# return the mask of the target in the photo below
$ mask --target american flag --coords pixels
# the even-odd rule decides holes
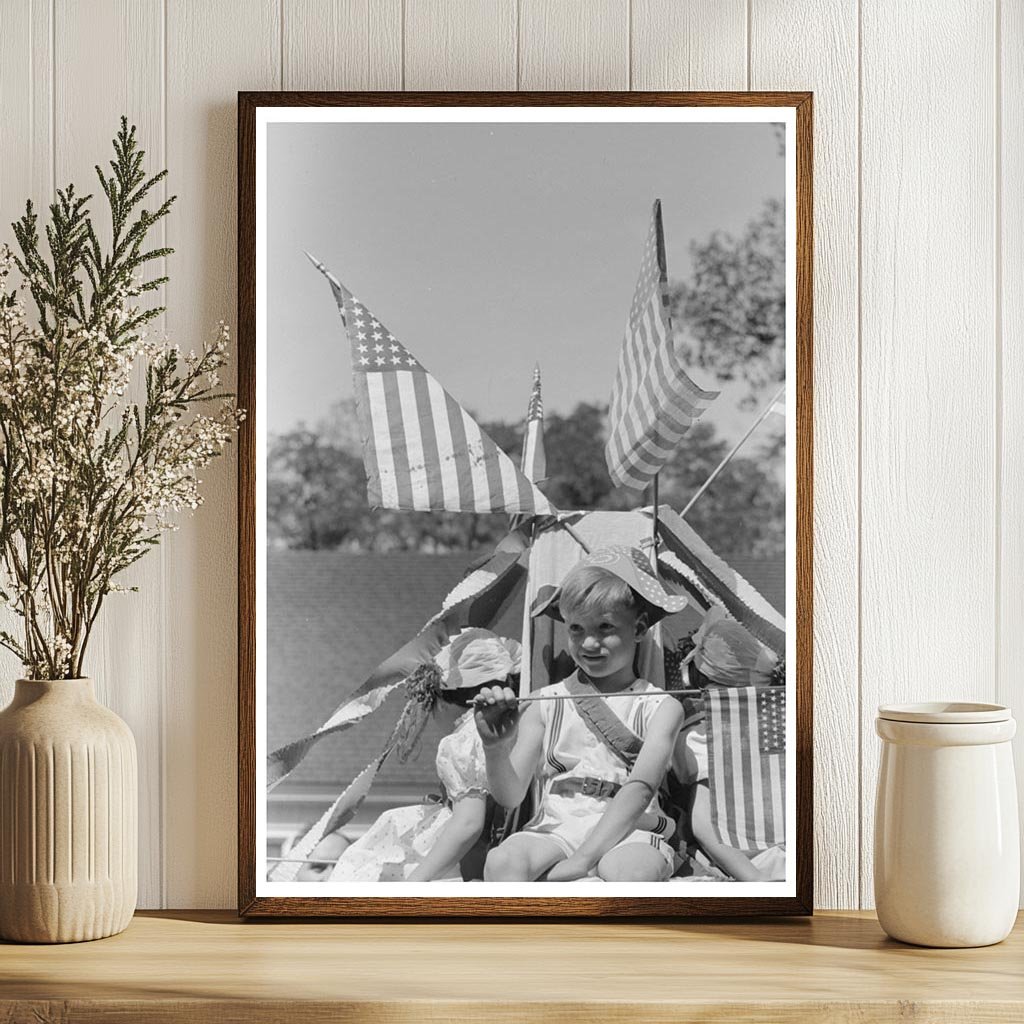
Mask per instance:
[[[704,693],[708,724],[709,775],[712,821],[719,838],[725,845],[742,850],[762,850],[785,843],[785,766],[786,692],[784,686],[737,687],[709,686]]]
[[[526,426],[523,446],[522,471],[533,483],[538,483],[546,479],[546,457],[543,436],[543,405],[541,393],[541,378],[539,364],[535,367],[533,385],[528,407]]]
[[[684,434],[719,393],[701,390],[688,376],[680,361],[666,304],[667,276],[661,222],[661,205],[656,200],[645,246],[641,268],[629,315],[611,399],[606,461],[611,477],[618,484],[642,490],[670,458]]]
[[[388,329],[318,261],[309,257],[331,283],[351,343],[355,395],[361,433],[369,503],[373,507],[423,511],[432,510],[550,514],[555,511],[540,491]]]

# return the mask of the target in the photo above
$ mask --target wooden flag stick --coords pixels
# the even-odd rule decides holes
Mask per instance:
[[[521,652],[520,661],[520,678],[519,691],[521,697],[530,692],[532,684],[532,623],[529,594],[529,577],[524,586]],[[535,525],[530,526],[530,544],[531,548],[536,539]]]
[[[684,518],[688,512],[700,497],[708,488],[758,426],[768,416],[777,400],[781,397],[785,390],[784,383],[767,404],[761,413],[742,437],[714,470],[680,513],[680,517]]]
[[[607,699],[612,697],[629,695],[623,692],[600,693],[553,695],[534,695],[516,698],[517,704],[526,704],[544,701],[562,701],[582,699]],[[687,688],[680,690],[668,690],[638,694],[637,696],[659,698],[665,696],[695,696],[701,694],[700,690]],[[473,703],[470,709],[474,710],[488,706],[487,705]]]
[[[567,521],[560,521],[559,525],[567,531],[577,542],[582,548],[586,554],[590,554],[591,549],[585,541]]]
[[[652,564],[654,568],[655,574],[657,574],[657,555],[659,508],[659,473],[655,473],[653,480],[652,498],[653,502],[652,547]]]
[[[598,698],[605,699],[616,696],[622,696],[622,693],[565,695],[544,695],[532,696],[518,699],[518,704],[526,704],[544,701],[561,701],[583,699],[594,699]],[[662,691],[637,695],[644,697],[659,697],[676,695],[681,691]]]
[[[279,857],[265,857],[266,862],[293,864],[301,864],[317,866],[332,866],[336,864],[336,860],[299,859],[295,858]]]

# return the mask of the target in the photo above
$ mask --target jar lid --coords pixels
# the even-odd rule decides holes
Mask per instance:
[[[932,724],[978,724],[1007,721],[1011,719],[1011,711],[1007,706],[991,703],[957,702],[923,702],[917,703],[883,705],[878,708],[878,717],[884,720]]]

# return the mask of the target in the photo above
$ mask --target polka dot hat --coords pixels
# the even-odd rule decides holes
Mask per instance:
[[[669,594],[655,574],[647,557],[639,548],[616,545],[593,550],[577,566],[596,566],[611,572],[625,582],[655,610],[653,621],[683,610],[688,602],[685,596]],[[558,607],[561,595],[561,587],[555,588],[542,588],[532,609],[532,615],[546,614],[560,621],[561,617]]]

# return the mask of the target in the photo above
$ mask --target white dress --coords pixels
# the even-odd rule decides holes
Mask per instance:
[[[382,813],[366,833],[344,851],[329,878],[331,882],[358,881],[362,882],[403,881],[424,860],[452,816],[451,805],[468,796],[486,797],[487,791],[486,769],[482,745],[471,712],[457,721],[454,731],[440,740],[436,757],[436,769],[449,803],[416,805],[400,807]],[[458,863],[453,861],[434,880],[461,880]]]

